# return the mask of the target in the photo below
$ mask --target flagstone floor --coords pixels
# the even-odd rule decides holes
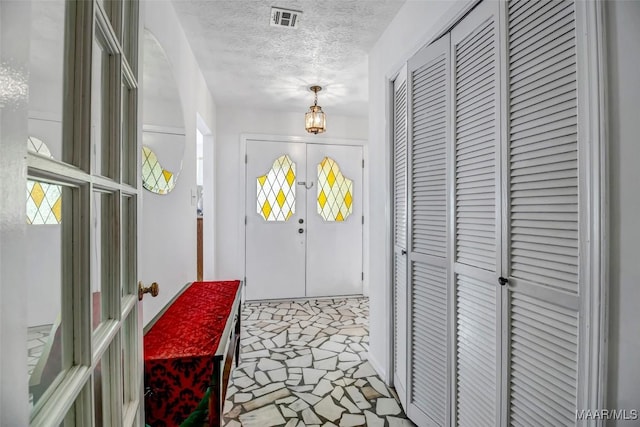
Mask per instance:
[[[382,382],[367,360],[369,311],[367,298],[348,298],[289,302],[247,303],[243,310],[240,366],[234,369],[224,410],[225,425],[230,427],[311,426],[368,426],[377,427],[414,426],[406,417],[397,401],[395,393]]]

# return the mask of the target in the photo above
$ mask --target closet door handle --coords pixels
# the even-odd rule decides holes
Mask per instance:
[[[406,255],[407,253],[408,252],[404,249],[401,250],[401,255]]]
[[[500,276],[498,280],[501,286],[506,286],[509,282],[508,278],[501,277]]]

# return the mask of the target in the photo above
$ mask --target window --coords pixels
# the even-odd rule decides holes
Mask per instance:
[[[317,211],[325,221],[344,221],[352,212],[353,190],[353,181],[343,176],[338,164],[331,158],[325,157],[317,167],[317,177],[318,181],[317,192]]]
[[[261,215],[266,221],[287,221],[295,212],[295,202],[296,196],[295,181],[296,177],[295,170],[295,165],[288,155],[283,155],[275,160],[271,169],[268,173],[257,178],[257,213]]]
[[[62,191],[60,186],[43,182],[31,180],[27,180],[27,198],[26,207],[27,223],[32,225],[57,224],[61,224],[62,200]],[[37,138],[33,137],[29,137],[27,141],[29,151],[43,155],[52,158],[51,152],[44,142]]]

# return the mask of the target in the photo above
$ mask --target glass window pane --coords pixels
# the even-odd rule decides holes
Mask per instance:
[[[31,2],[31,11],[32,15],[31,26],[29,84],[29,106],[28,127],[29,135],[40,141],[45,141],[49,152],[42,154],[61,160],[69,161],[62,158],[62,126],[63,80],[65,1],[61,0]]]
[[[108,364],[103,362],[103,360],[99,360],[94,370],[93,375],[94,397],[95,410],[94,417],[94,426],[99,427],[105,425],[104,420],[104,401],[107,394],[106,386],[107,386],[106,378],[103,374],[103,366],[108,366]]]
[[[117,247],[113,247],[117,241],[113,228],[115,213],[114,196],[110,193],[95,191],[92,200],[92,228],[93,240],[91,254],[91,284],[93,329],[97,328],[102,321],[114,318],[108,299],[109,291],[114,285],[113,280],[115,276],[114,272],[117,267],[115,263],[117,251]]]
[[[331,158],[325,157],[317,167],[317,177],[318,181],[317,190],[317,212],[326,221],[344,221],[352,213],[353,189],[353,181],[343,176],[338,164]]]
[[[63,214],[69,215],[72,204],[72,189],[65,187],[33,179],[28,181],[32,191],[30,202],[35,208],[37,213],[34,219],[26,229],[27,259],[26,286],[29,297],[27,305],[29,398],[32,407],[36,405],[47,389],[53,384],[58,382],[62,372],[69,367],[70,358],[64,351],[66,343],[72,338],[65,334],[61,315],[63,303],[63,265],[72,256],[70,250],[64,250],[63,236],[64,228],[71,226],[70,221],[62,221]],[[50,208],[46,193],[48,188],[54,188],[57,195],[55,213]]]
[[[124,406],[132,402],[138,401],[140,396],[140,392],[138,388],[139,382],[138,382],[136,365],[135,361],[137,360],[136,353],[137,349],[136,334],[136,329],[137,325],[136,318],[137,308],[134,308],[124,322],[123,329],[123,333],[121,333],[122,362],[123,394],[122,394]]]
[[[137,41],[136,37],[137,33],[132,33],[132,28],[137,28],[137,25],[133,21],[137,18],[138,4],[138,0],[130,0],[122,2],[123,12],[123,29],[122,44],[125,57],[132,70],[135,74],[137,67],[137,50],[135,49]]]
[[[296,190],[295,179],[296,181],[296,165],[287,155],[283,155],[275,160],[271,169],[267,174],[257,177],[257,213],[261,215],[266,221],[287,221],[295,212]]]
[[[122,85],[121,108],[121,115],[122,161],[122,181],[132,186],[136,186],[137,182],[137,175],[136,171],[137,163],[137,138],[136,140],[137,131],[133,123],[135,116],[135,102],[134,91],[130,89],[124,84]]]
[[[92,85],[91,108],[91,135],[93,151],[92,156],[92,170],[97,174],[111,178],[115,178],[116,163],[119,163],[119,150],[114,141],[111,130],[113,126],[109,119],[115,115],[110,114],[110,88],[113,75],[110,71],[114,57],[108,53],[97,33],[93,41],[92,56]]]
[[[121,271],[122,273],[120,289],[120,295],[123,296],[137,293],[136,285],[136,246],[137,242],[136,237],[136,222],[135,224],[136,200],[134,196],[123,196],[121,204],[122,208],[122,232],[121,240],[122,244],[121,249]]]
[[[93,372],[93,387],[95,411],[94,414],[94,426],[98,427],[103,426],[118,426],[122,425],[122,414],[119,400],[122,393],[120,385],[121,378],[119,374],[122,372],[121,364],[121,334],[117,333],[107,350],[95,366]]]

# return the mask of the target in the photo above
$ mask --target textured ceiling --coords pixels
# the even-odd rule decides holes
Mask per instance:
[[[318,95],[318,104],[322,106],[329,120],[332,113],[349,115],[366,116],[368,109],[368,73],[367,54],[391,21],[405,0],[273,0],[269,2],[262,0],[174,0],[173,4],[195,55],[218,106],[238,106],[304,112],[313,102],[313,93],[307,89],[317,83],[324,88]],[[270,6],[302,11],[297,29],[270,27]]]

